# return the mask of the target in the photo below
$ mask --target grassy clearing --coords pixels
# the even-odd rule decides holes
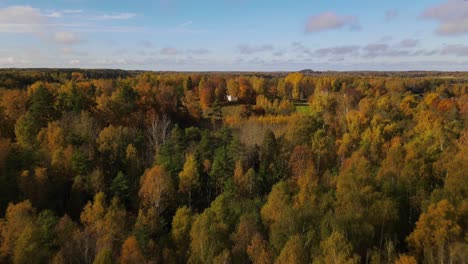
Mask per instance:
[[[233,116],[235,117],[239,117],[240,115],[244,110],[247,105],[243,104],[239,104],[237,105],[233,105],[223,106],[222,108],[224,117],[229,117]],[[300,114],[310,114],[309,104],[305,103],[295,103],[296,112]]]
[[[238,105],[232,105],[224,106],[222,109],[224,117],[225,116],[240,116],[240,115],[243,111],[243,109],[248,105],[240,104]]]
[[[308,105],[300,104],[302,105],[296,105],[296,111],[299,113],[304,114],[308,114],[310,113],[310,109]]]

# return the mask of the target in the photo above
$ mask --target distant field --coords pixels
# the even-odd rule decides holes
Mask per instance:
[[[243,109],[248,105],[242,104],[238,105],[233,105],[225,106],[221,109],[223,109],[223,115],[226,116],[240,116],[240,115],[243,111]],[[310,113],[310,109],[308,104],[306,103],[295,103],[296,111],[297,112],[303,114],[308,114]]]
[[[243,109],[248,105],[242,104],[238,104],[240,105],[231,105],[225,106],[222,108],[224,117],[225,116],[240,116],[240,115],[243,111]]]
[[[296,104],[295,107],[296,107],[296,111],[299,113],[304,114],[308,114],[310,113],[310,109],[308,104]]]

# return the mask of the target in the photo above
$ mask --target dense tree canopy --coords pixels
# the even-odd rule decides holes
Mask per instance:
[[[419,72],[401,73],[356,72],[350,73],[169,73],[92,70],[0,70],[0,263],[418,263],[465,263],[468,258],[468,129],[468,75],[462,72],[454,73]],[[227,101],[228,94],[238,100]]]

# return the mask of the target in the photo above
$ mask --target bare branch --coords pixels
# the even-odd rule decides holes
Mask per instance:
[[[157,152],[158,152],[161,145],[162,145],[169,139],[172,125],[172,123],[169,117],[165,114],[161,117],[157,117],[151,124],[147,129],[147,136],[149,141],[151,145],[152,151]]]

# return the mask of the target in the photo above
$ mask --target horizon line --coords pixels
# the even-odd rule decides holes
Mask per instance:
[[[426,70],[422,69],[404,70],[315,70],[311,69],[293,70],[274,70],[270,71],[264,70],[155,70],[135,69],[113,68],[95,68],[91,67],[87,68],[65,67],[0,67],[0,70],[116,70],[134,72],[162,72],[167,73],[171,72],[176,73],[283,73],[302,72],[306,71],[316,73],[325,73],[329,72],[344,73],[354,73],[367,72],[384,73],[389,72],[393,73],[404,72],[427,72],[438,73],[436,72],[445,73],[468,73],[468,70]]]

